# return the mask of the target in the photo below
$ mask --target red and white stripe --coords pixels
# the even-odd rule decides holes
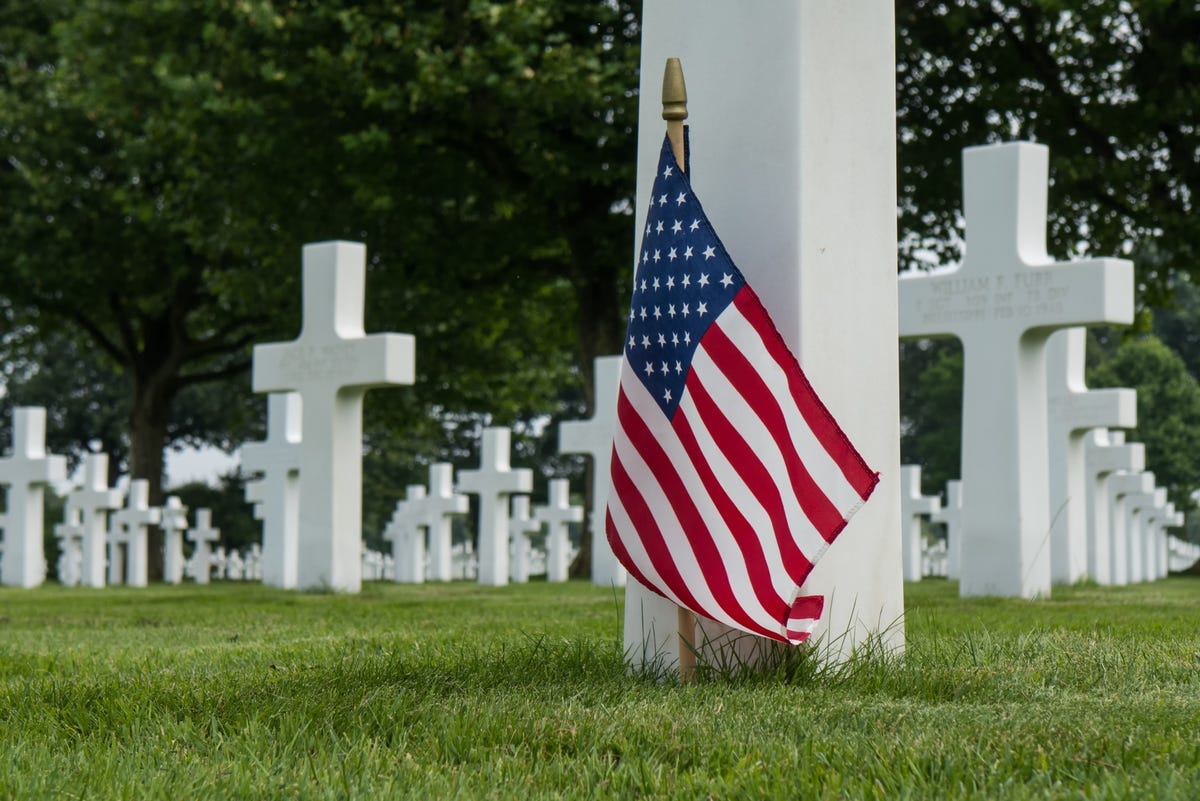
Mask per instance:
[[[765,637],[797,643],[807,639],[822,611],[823,597],[798,597],[799,588],[820,556],[871,493],[878,479],[857,453],[814,392],[752,291],[746,286],[706,332],[694,356],[675,418],[668,420],[627,361],[622,369],[607,521],[608,536],[616,554],[635,578],[674,602],[704,616]]]

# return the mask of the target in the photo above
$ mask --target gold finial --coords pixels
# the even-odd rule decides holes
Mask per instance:
[[[663,110],[662,116],[667,122],[667,133],[676,160],[682,169],[686,169],[684,147],[683,121],[688,117],[686,86],[679,58],[672,57],[667,59],[664,72],[662,95]]]

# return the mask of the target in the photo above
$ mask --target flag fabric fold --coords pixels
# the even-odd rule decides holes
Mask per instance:
[[[605,530],[614,553],[634,578],[652,590],[698,614],[760,636],[793,643],[803,642],[812,632],[823,610],[823,596],[799,596],[799,589],[817,561],[879,482],[816,394],[758,298],[726,252],[674,156],[668,139],[664,140],[636,268],[621,375]]]

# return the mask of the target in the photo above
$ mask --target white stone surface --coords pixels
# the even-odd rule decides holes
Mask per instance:
[[[64,508],[64,520],[54,525],[54,533],[58,543],[60,555],[56,565],[58,579],[61,585],[67,587],[79,586],[82,576],[82,542],[84,531],[81,514],[79,509],[68,506]]]
[[[149,557],[148,542],[148,526],[160,524],[161,518],[161,509],[149,506],[149,482],[144,479],[133,479],[130,483],[125,505],[113,513],[111,517],[114,543],[125,544],[125,583],[131,587],[146,587],[148,583]]]
[[[1129,583],[1139,583],[1149,580],[1146,561],[1150,528],[1159,508],[1166,507],[1166,491],[1158,487],[1145,493],[1133,493],[1125,497],[1127,557],[1127,576]]]
[[[434,463],[429,466],[429,488],[423,507],[425,515],[423,523],[428,530],[429,568],[429,580],[434,581],[449,581],[453,577],[451,549],[452,539],[452,517],[469,513],[469,499],[464,495],[455,492],[453,485],[453,466],[448,463]]]
[[[532,489],[532,471],[526,468],[512,469],[510,465],[511,431],[506,427],[486,427],[482,434],[480,469],[459,471],[458,492],[479,495],[478,562],[478,580],[481,585],[502,586],[508,583],[509,496],[518,493],[529,493]]]
[[[0,458],[0,488],[6,488],[7,510],[0,517],[0,527],[3,531],[3,559],[0,563],[0,585],[33,589],[45,580],[45,556],[43,544],[44,507],[44,487],[66,481],[66,465],[64,457],[47,453],[45,448],[46,410],[40,407],[15,407],[13,411],[12,454]]]
[[[1128,523],[1128,513],[1126,499],[1131,496],[1151,493],[1154,486],[1154,474],[1147,471],[1136,473],[1120,473],[1110,476],[1108,483],[1108,490],[1113,501],[1110,510],[1110,550],[1111,558],[1110,583],[1116,585],[1127,585],[1130,580]]]
[[[108,517],[110,512],[119,508],[124,504],[124,490],[108,487],[108,455],[103,453],[90,453],[85,456],[83,486],[68,492],[66,508],[78,510],[83,525],[81,582],[84,586],[96,588],[105,587],[106,548],[109,524]]]
[[[173,495],[166,498],[161,513],[160,525],[163,535],[163,546],[164,550],[163,573],[164,582],[168,584],[180,584],[183,579],[185,563],[183,544],[183,536],[188,527],[187,508],[178,496]]]
[[[423,583],[425,579],[425,550],[426,492],[424,485],[407,485],[405,498],[397,503],[383,533],[384,540],[392,543],[392,553],[394,560],[394,581],[401,583]]]
[[[296,392],[302,403],[301,428],[302,468],[299,479],[300,493],[297,587],[304,589],[324,588],[342,592],[358,592],[361,586],[362,402],[368,388],[412,384],[414,379],[414,338],[403,334],[363,334],[366,249],[361,243],[327,242],[305,245],[303,260],[303,324],[299,338],[290,342],[254,346],[253,388],[257,392]]]
[[[245,579],[245,561],[238,550],[232,550],[227,558],[226,565],[226,577],[230,580],[235,580],[240,581]]]
[[[925,572],[923,562],[925,548],[922,533],[922,517],[931,515],[941,510],[940,498],[936,496],[926,496],[921,494],[921,467],[916,465],[902,465],[900,470],[902,538],[902,549],[905,581],[920,581]]]
[[[246,580],[252,580],[261,581],[263,577],[262,570],[262,549],[260,543],[252,543],[246,555]]]
[[[608,494],[611,482],[609,477],[614,434],[616,426],[616,408],[619,391],[620,369],[623,355],[596,357],[594,361],[594,414],[589,420],[563,422],[559,428],[559,452],[584,454],[591,457],[593,468],[591,507],[587,529],[591,545],[591,567],[592,583],[603,586],[625,586],[627,579],[626,569],[618,562],[608,542],[605,525]]]
[[[1086,472],[1091,479],[1087,487],[1089,512],[1088,525],[1089,575],[1101,585],[1113,584],[1114,540],[1113,511],[1114,499],[1108,485],[1110,476],[1121,473],[1138,473],[1145,469],[1144,447],[1142,443],[1125,443],[1123,432],[1099,429],[1091,431],[1085,440]]]
[[[298,583],[301,446],[301,397],[295,393],[271,393],[267,400],[267,436],[265,441],[243,444],[240,455],[243,469],[249,474],[262,473],[262,477],[245,485],[246,501],[255,504],[256,517],[263,522],[261,575],[264,585],[294,590]]]
[[[931,522],[940,523],[945,526],[947,550],[946,555],[946,577],[955,581],[960,578],[961,564],[962,514],[963,505],[962,484],[961,480],[949,480],[946,486],[946,499],[939,510],[930,515]]]
[[[883,0],[845,0],[835,3],[799,3],[787,0],[730,3],[719,0],[661,0],[643,8],[636,209],[646,209],[665,129],[661,117],[661,78],[667,57],[680,57],[688,89],[695,186],[720,237],[762,301],[817,392],[869,464],[881,472],[881,483],[800,589],[802,595],[825,595],[822,625],[829,659],[841,659],[870,638],[897,652],[903,649],[903,588],[900,564],[898,363],[896,345],[895,29],[893,3]],[[675,667],[679,646],[676,606],[630,579],[626,591],[624,647],[634,666]],[[704,659],[753,665],[765,642],[700,620],[697,626],[711,638]],[[771,124],[748,124],[768,113]]]
[[[195,524],[186,534],[187,540],[195,545],[192,556],[194,581],[198,584],[208,584],[212,573],[213,557],[212,545],[219,541],[220,531],[212,527],[211,510],[206,508],[200,508],[195,511]]]
[[[1049,508],[1051,519],[1051,578],[1053,583],[1070,585],[1089,575],[1087,486],[1090,479],[1087,471],[1085,438],[1090,430],[1100,428],[1133,428],[1136,424],[1136,391],[1132,389],[1088,389],[1085,384],[1086,328],[1072,327],[1055,332],[1047,342]]]
[[[529,495],[513,495],[510,502],[511,510],[509,522],[510,537],[509,560],[509,578],[512,583],[528,583],[531,573],[531,565],[532,551],[530,535],[539,532],[542,524],[533,518],[531,511],[531,500]]]
[[[1133,268],[1127,260],[1105,259],[1056,264],[1046,251],[1048,149],[1042,145],[1019,142],[966,148],[963,155],[964,204],[966,252],[960,267],[934,274],[906,274],[900,278],[900,333],[906,337],[956,336],[962,341],[964,360],[962,479],[970,491],[970,503],[965,507],[961,596],[993,595],[1028,598],[1049,595],[1051,580],[1045,345],[1053,330],[1072,326],[1133,321]]]
[[[546,574],[548,582],[564,582],[568,580],[571,548],[569,538],[569,524],[582,522],[584,515],[583,507],[570,505],[569,479],[552,479],[548,484],[548,504],[536,508],[533,513],[536,520],[547,525],[546,547],[547,555]]]

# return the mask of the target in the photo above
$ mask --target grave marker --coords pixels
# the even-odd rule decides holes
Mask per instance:
[[[195,545],[192,556],[194,579],[197,584],[209,584],[213,565],[213,555],[211,545],[219,540],[220,534],[219,529],[214,529],[211,524],[211,510],[206,508],[198,508],[195,513],[195,526],[187,531],[186,538]]]
[[[64,520],[54,525],[54,533],[59,545],[60,555],[57,564],[57,573],[60,584],[66,587],[73,587],[79,585],[82,575],[82,540],[84,532],[80,510],[68,506],[64,508]]]
[[[529,535],[540,531],[541,523],[532,517],[530,507],[530,495],[515,495],[511,497],[510,534],[510,563],[509,578],[514,583],[528,583],[531,569],[531,544]]]
[[[1091,432],[1085,440],[1086,471],[1091,477],[1088,487],[1088,506],[1089,510],[1088,533],[1089,575],[1101,585],[1113,584],[1113,565],[1116,555],[1113,550],[1114,534],[1112,518],[1114,500],[1108,485],[1111,475],[1125,473],[1140,473],[1145,468],[1144,447],[1142,443],[1125,444],[1123,432],[1098,429]]]
[[[66,463],[64,457],[47,453],[45,448],[46,410],[40,407],[14,407],[13,412],[12,454],[0,459],[0,490],[7,488],[7,510],[0,518],[3,531],[3,559],[0,563],[0,584],[31,589],[45,580],[45,557],[43,543],[44,489],[47,485],[66,480]]]
[[[570,543],[568,533],[568,523],[583,521],[583,507],[570,505],[568,479],[552,479],[548,485],[548,501],[546,505],[538,507],[534,512],[535,520],[547,525],[546,546],[546,568],[547,580],[551,582],[564,582],[568,580]]]
[[[423,583],[425,578],[425,554],[424,529],[426,494],[424,485],[407,485],[405,499],[397,503],[383,534],[384,539],[392,543],[395,566],[393,580],[399,583]]]
[[[245,499],[255,505],[255,516],[263,522],[262,560],[261,565],[263,584],[291,590],[297,587],[298,577],[301,447],[301,399],[297,393],[269,393],[267,401],[267,436],[265,441],[244,444],[241,449],[241,464],[247,473],[263,473],[262,478],[245,483]]]
[[[108,513],[121,507],[124,502],[124,490],[108,487],[108,455],[103,453],[88,453],[84,461],[84,477],[82,486],[69,492],[67,498],[67,507],[77,509],[80,513],[83,527],[81,581],[84,586],[99,588],[105,586],[105,554],[108,531]]]
[[[605,527],[605,514],[610,486],[609,475],[614,434],[616,427],[616,410],[620,378],[621,355],[598,357],[594,360],[594,414],[589,420],[562,422],[559,428],[559,452],[585,454],[592,458],[592,476],[591,509],[588,517],[587,534],[590,538],[592,564],[591,569],[592,583],[604,586],[625,586],[627,578],[625,568],[617,561],[608,542]]]
[[[114,551],[117,543],[122,542],[126,545],[125,559],[126,565],[126,584],[132,587],[146,587],[148,583],[148,526],[160,524],[161,516],[160,509],[149,506],[149,482],[145,479],[133,479],[130,483],[125,506],[112,513]]]
[[[1088,389],[1085,384],[1086,328],[1075,327],[1057,331],[1048,339],[1047,351],[1049,490],[1049,507],[1051,518],[1051,579],[1053,583],[1069,585],[1089,575],[1088,482],[1085,439],[1090,430],[1101,428],[1133,428],[1136,424],[1136,391],[1131,389]]]
[[[1126,544],[1127,583],[1138,583],[1147,581],[1144,562],[1146,549],[1145,541],[1148,536],[1147,523],[1155,508],[1166,505],[1166,491],[1152,487],[1149,491],[1128,494],[1124,497]]]
[[[404,334],[365,334],[362,326],[367,251],[361,243],[327,242],[305,245],[303,253],[303,321],[300,336],[291,342],[260,345],[254,347],[253,387],[255,392],[295,392],[301,399],[301,443],[304,464],[299,477],[300,499],[297,569],[297,587],[302,589],[325,588],[343,592],[357,592],[361,589],[362,401],[368,388],[412,384],[414,379],[414,337]]]
[[[922,561],[924,554],[921,516],[934,514],[940,511],[940,498],[936,496],[925,496],[921,494],[921,467],[914,465],[902,465],[900,469],[902,535],[903,539],[902,547],[905,581],[920,581],[924,573]]]
[[[452,516],[467,514],[469,510],[469,499],[464,495],[455,493],[453,485],[453,466],[448,463],[434,463],[429,466],[429,489],[423,506],[425,517],[423,524],[428,528],[429,548],[429,578],[433,581],[449,581],[453,577],[451,562]]]
[[[161,514],[160,527],[163,533],[164,562],[163,566],[164,582],[168,584],[178,584],[182,582],[185,564],[183,549],[183,536],[188,526],[187,509],[178,496],[173,495],[166,498]]]
[[[931,522],[944,524],[946,531],[946,577],[955,581],[960,578],[961,564],[962,516],[963,501],[962,494],[962,482],[958,480],[949,480],[946,486],[946,502],[930,516]]]
[[[510,468],[510,451],[511,431],[505,427],[488,427],[483,430],[479,470],[460,471],[458,486],[460,492],[479,495],[479,521],[478,580],[481,585],[502,586],[508,582],[508,552],[509,534],[508,497],[513,494],[530,492],[532,488],[532,471],[526,468],[514,469]]]
[[[1048,149],[1043,145],[1019,142],[966,148],[963,154],[964,205],[966,250],[960,267],[931,274],[904,274],[899,281],[901,337],[957,336],[964,352],[962,463],[961,478],[971,491],[971,503],[965,507],[960,595],[997,595],[1029,598],[1050,594],[1049,499],[1045,344],[1055,328],[1133,321],[1133,270],[1128,260],[1102,259],[1071,263],[1055,263],[1046,251]]]
[[[1129,583],[1129,549],[1127,529],[1128,519],[1125,499],[1130,496],[1149,493],[1153,490],[1154,480],[1153,472],[1143,471],[1138,473],[1121,473],[1109,477],[1108,488],[1112,502],[1110,509],[1110,548],[1111,560],[1110,583],[1116,585],[1125,585]]]

